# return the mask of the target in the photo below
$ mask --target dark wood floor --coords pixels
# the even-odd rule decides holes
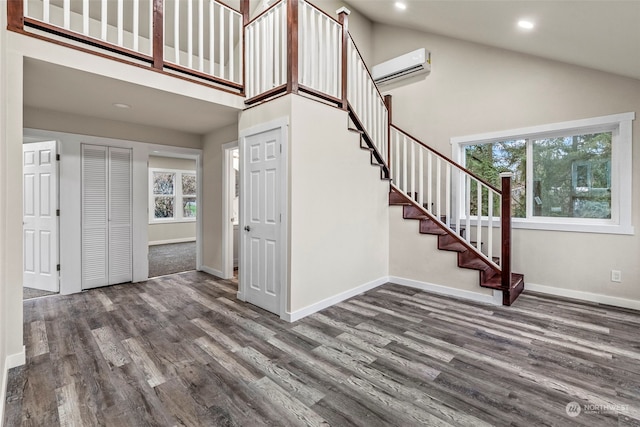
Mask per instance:
[[[292,324],[235,299],[236,285],[202,273],[190,272],[133,285],[114,286],[70,296],[49,297],[25,302],[24,330],[28,364],[10,371],[6,401],[5,426],[56,426],[197,426],[324,425],[341,426],[490,425],[623,426],[640,425],[640,313],[524,293],[512,308],[484,306],[389,284]],[[566,411],[571,401],[579,404],[580,413]]]

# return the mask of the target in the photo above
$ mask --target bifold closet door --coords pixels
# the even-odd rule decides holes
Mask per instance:
[[[130,281],[132,277],[131,206],[131,175],[132,161],[131,150],[118,148],[83,144],[81,157],[82,183],[82,288],[87,289]]]

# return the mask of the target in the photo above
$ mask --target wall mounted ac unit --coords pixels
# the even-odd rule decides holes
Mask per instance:
[[[429,73],[431,70],[431,61],[430,52],[423,48],[421,48],[377,65],[372,68],[372,75],[376,84],[380,86],[387,84],[394,83],[399,80],[415,76],[421,74]]]

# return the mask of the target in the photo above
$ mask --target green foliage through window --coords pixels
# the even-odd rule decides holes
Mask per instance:
[[[554,137],[511,140],[464,146],[466,168],[498,188],[501,186],[499,174],[503,172],[513,172],[511,193],[512,201],[512,216],[523,218],[527,217],[527,192],[532,190],[531,215],[541,217],[587,218],[611,219],[611,158],[612,132],[596,133]],[[477,212],[477,200],[475,183],[471,185],[471,213]],[[527,188],[527,161],[532,164],[531,189]],[[482,193],[483,216],[487,214],[487,190]],[[494,215],[499,212],[494,205]],[[528,146],[531,154],[527,154]]]

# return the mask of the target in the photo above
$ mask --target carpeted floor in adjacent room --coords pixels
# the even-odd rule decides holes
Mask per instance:
[[[179,243],[149,246],[149,278],[155,277],[192,270],[196,270],[196,242],[189,242],[185,243]]]

